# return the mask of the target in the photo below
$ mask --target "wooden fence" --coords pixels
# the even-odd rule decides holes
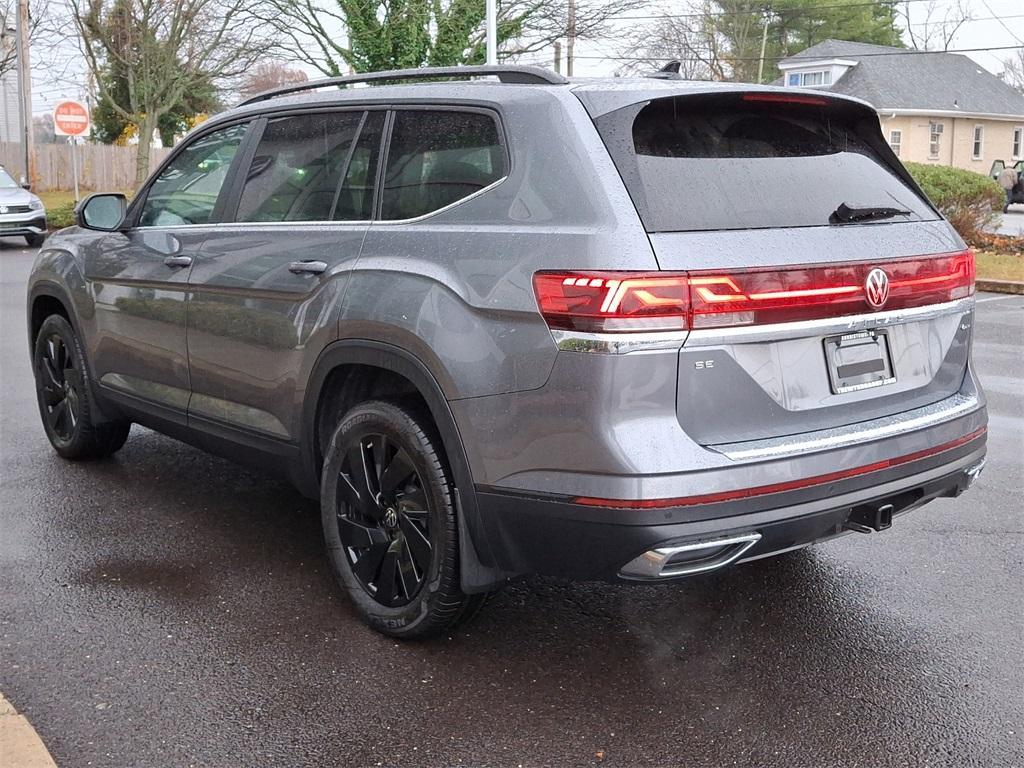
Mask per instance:
[[[116,146],[97,144],[84,144],[76,147],[79,172],[79,185],[82,190],[131,191],[135,189],[135,171],[137,146]],[[35,191],[70,190],[75,186],[72,174],[71,147],[65,144],[38,144],[34,145],[35,155],[35,167],[32,186]],[[20,177],[23,166],[22,148],[20,143],[0,142],[0,163],[10,171],[12,176]],[[166,148],[152,148],[150,154],[150,171],[172,151]]]

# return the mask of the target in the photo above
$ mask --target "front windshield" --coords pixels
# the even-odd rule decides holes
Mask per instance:
[[[0,167],[0,189],[6,189],[17,188],[20,186],[12,176],[4,169]]]

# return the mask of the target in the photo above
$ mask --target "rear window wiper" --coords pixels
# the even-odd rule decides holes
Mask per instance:
[[[830,216],[829,220],[830,224],[852,223],[892,218],[898,216],[907,216],[912,215],[910,211],[897,208],[880,206],[866,207],[852,207],[844,202],[840,204]]]

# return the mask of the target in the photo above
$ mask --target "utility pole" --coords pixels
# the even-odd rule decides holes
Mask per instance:
[[[497,51],[497,17],[496,0],[486,0],[486,62],[489,66],[498,64]]]
[[[766,8],[764,17],[763,32],[760,54],[758,73],[758,84],[763,84],[763,75],[769,20],[769,16]]]
[[[24,176],[25,183],[31,184],[33,176],[32,160],[33,156],[32,106],[31,95],[31,73],[29,55],[29,17],[28,0],[18,0],[16,20],[17,32],[16,54],[17,58],[19,89],[19,112],[21,123],[21,139],[23,148]]]
[[[562,51],[561,41],[556,40],[554,43],[554,68],[555,72],[560,74],[562,69],[561,65]]]
[[[576,0],[568,0],[567,46],[566,47],[566,75],[572,78],[574,69],[574,52],[576,33]]]

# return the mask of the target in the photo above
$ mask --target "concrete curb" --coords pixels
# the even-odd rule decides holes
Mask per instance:
[[[981,291],[994,292],[1024,295],[1024,282],[990,279],[976,279],[976,290]]]
[[[12,705],[0,693],[0,768],[56,768],[56,765],[45,746],[26,718],[18,714]]]

